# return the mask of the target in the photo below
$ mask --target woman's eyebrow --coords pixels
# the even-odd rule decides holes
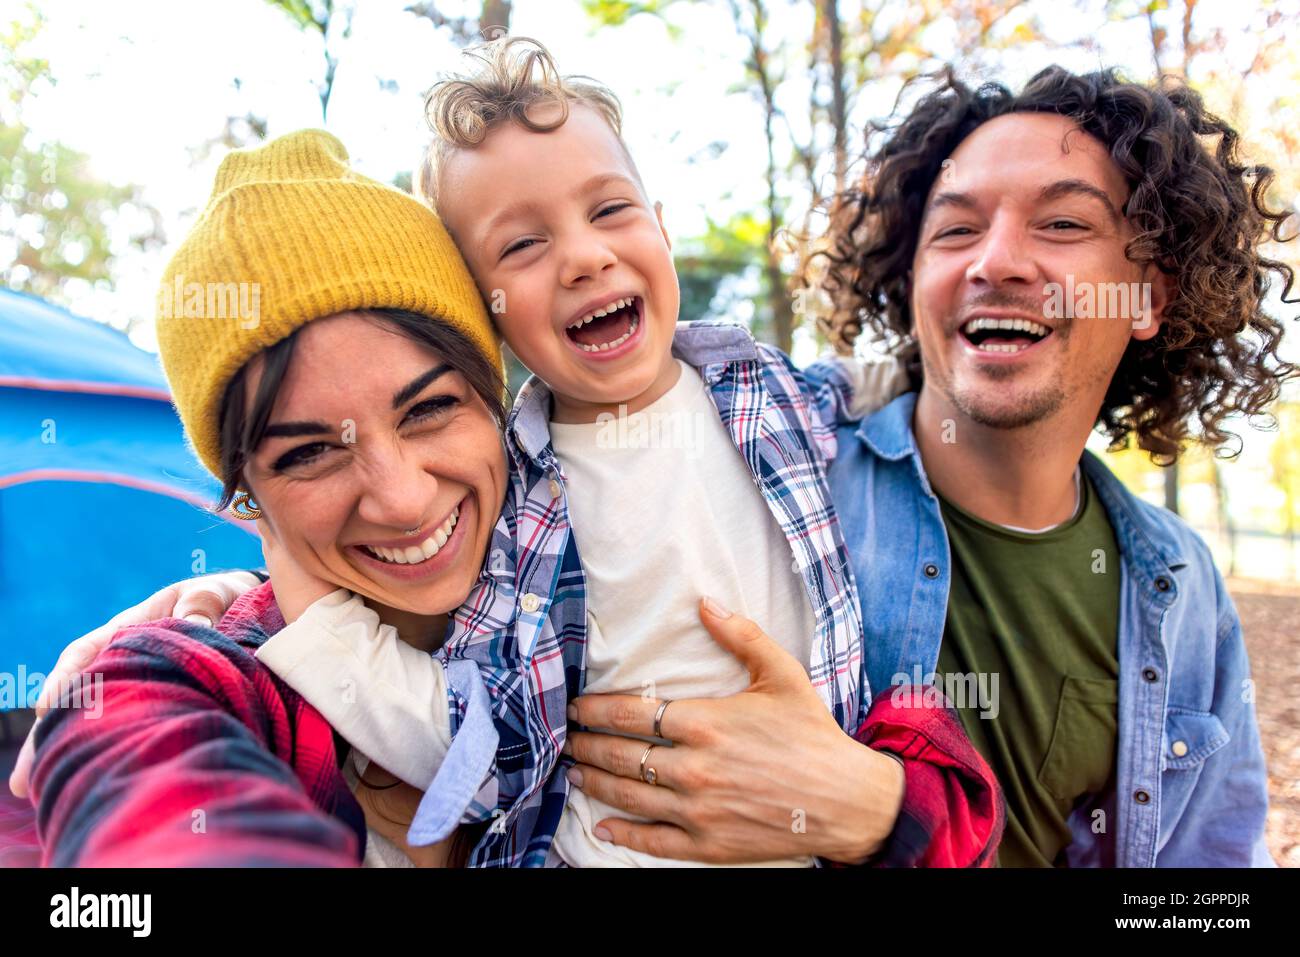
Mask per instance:
[[[328,434],[333,431],[328,425],[318,422],[300,421],[271,424],[267,426],[263,434],[263,438],[286,437],[295,437],[311,435]]]
[[[392,402],[392,409],[397,410],[421,392],[431,383],[446,373],[452,371],[451,365],[444,363],[426,372],[418,377],[394,394]]]
[[[335,430],[325,423],[305,421],[270,424],[263,434],[265,438],[284,437],[297,437],[315,435],[330,434]],[[394,394],[392,402],[393,409],[398,409],[417,395],[431,383],[452,369],[451,364],[443,363],[419,376]]]

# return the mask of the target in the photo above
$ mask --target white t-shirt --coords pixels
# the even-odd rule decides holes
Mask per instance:
[[[697,370],[679,361],[680,377],[670,391],[643,411],[627,415],[624,421],[584,424],[550,424],[552,443],[566,476],[569,518],[586,578],[588,617],[585,693],[633,694],[662,699],[722,697],[743,691],[750,684],[745,666],[714,641],[698,619],[699,600],[706,594],[729,609],[750,618],[807,667],[817,624],[788,542],[718,414]],[[680,866],[685,862],[660,859],[601,841],[591,832],[601,819],[624,813],[573,788],[552,849],[569,866]],[[811,865],[807,857],[764,864]]]

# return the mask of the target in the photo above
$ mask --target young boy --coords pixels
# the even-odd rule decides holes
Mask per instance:
[[[507,431],[519,497],[513,564],[522,574],[513,587],[500,589],[493,610],[503,624],[518,603],[517,641],[548,687],[564,685],[564,667],[586,668],[581,691],[645,694],[658,698],[726,696],[746,688],[746,670],[699,625],[698,602],[703,593],[756,621],[805,666],[829,709],[849,733],[860,725],[870,698],[860,683],[861,650],[856,592],[822,472],[834,448],[833,427],[893,397],[892,366],[866,367],[878,375],[859,387],[863,408],[851,408],[853,385],[841,363],[829,364],[818,382],[809,381],[777,350],[756,344],[742,328],[713,322],[678,326],[679,291],[660,206],[651,204],[619,133],[620,111],[612,95],[592,82],[560,81],[544,50],[519,39],[487,46],[478,75],[442,83],[428,98],[435,139],[420,175],[420,188],[457,241],[508,345],[535,376],[521,391]],[[613,808],[570,789],[551,855],[573,865],[655,865],[663,861],[602,841],[592,831]],[[550,763],[564,730],[547,725],[548,734],[530,734],[538,771]],[[532,561],[573,554],[570,531],[582,566],[529,574]]]
[[[662,866],[676,864],[600,840],[595,827],[616,810],[569,786],[562,763],[567,703],[580,693],[633,693],[660,699],[726,696],[746,689],[749,675],[701,626],[697,613],[702,594],[753,620],[806,667],[814,687],[846,733],[853,734],[865,719],[871,695],[863,685],[858,596],[823,472],[835,452],[834,427],[882,404],[904,387],[900,368],[832,359],[803,374],[781,353],[726,322],[678,324],[679,288],[658,203],[652,206],[619,133],[619,105],[595,83],[560,80],[546,52],[529,41],[508,40],[483,47],[476,74],[438,85],[427,104],[436,137],[420,176],[420,188],[455,237],[507,343],[534,375],[519,394],[505,437],[513,476],[485,572],[435,659],[404,653],[359,601],[320,600],[258,652],[268,664],[324,627],[358,648],[357,667],[383,668],[398,687],[448,691],[432,710],[367,700],[375,745],[362,750],[427,793],[409,833],[412,845],[442,839],[461,821],[491,821],[471,865]],[[811,856],[762,863],[808,867]]]

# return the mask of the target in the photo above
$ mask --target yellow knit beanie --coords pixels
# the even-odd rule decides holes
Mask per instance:
[[[499,342],[476,287],[456,246],[435,214],[409,195],[351,171],[346,150],[335,136],[317,129],[288,134],[256,149],[232,151],[221,164],[209,204],[166,268],[158,297],[157,334],[162,364],[183,424],[201,462],[220,478],[219,411],[227,383],[249,359],[314,319],[352,310],[389,307],[426,315],[464,335],[497,370],[502,368]]]

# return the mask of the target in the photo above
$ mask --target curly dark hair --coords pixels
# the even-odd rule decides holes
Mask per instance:
[[[973,89],[959,81],[950,68],[924,79],[938,82],[901,121],[875,124],[867,135],[887,134],[858,183],[833,201],[827,242],[814,257],[828,260],[817,284],[830,296],[834,311],[819,323],[837,349],[847,350],[865,327],[894,346],[918,387],[922,376],[909,306],[910,274],[925,202],[945,159],[983,122],[1013,112],[1046,112],[1066,116],[1104,145],[1132,191],[1123,211],[1136,233],[1125,249],[1130,261],[1156,264],[1176,285],[1157,336],[1130,343],[1112,380],[1096,423],[1115,449],[1129,446],[1131,434],[1159,465],[1176,461],[1196,417],[1203,441],[1217,450],[1235,436],[1221,427],[1229,414],[1262,415],[1297,369],[1276,355],[1285,327],[1262,310],[1272,273],[1282,281],[1282,301],[1289,304],[1294,275],[1289,265],[1264,257],[1258,247],[1267,240],[1280,241],[1289,212],[1270,210],[1264,201],[1274,171],[1239,159],[1239,133],[1206,110],[1199,93],[1177,82],[1155,87],[1125,81],[1112,69],[1079,76],[1055,65],[1036,74],[1018,95],[994,82]]]

